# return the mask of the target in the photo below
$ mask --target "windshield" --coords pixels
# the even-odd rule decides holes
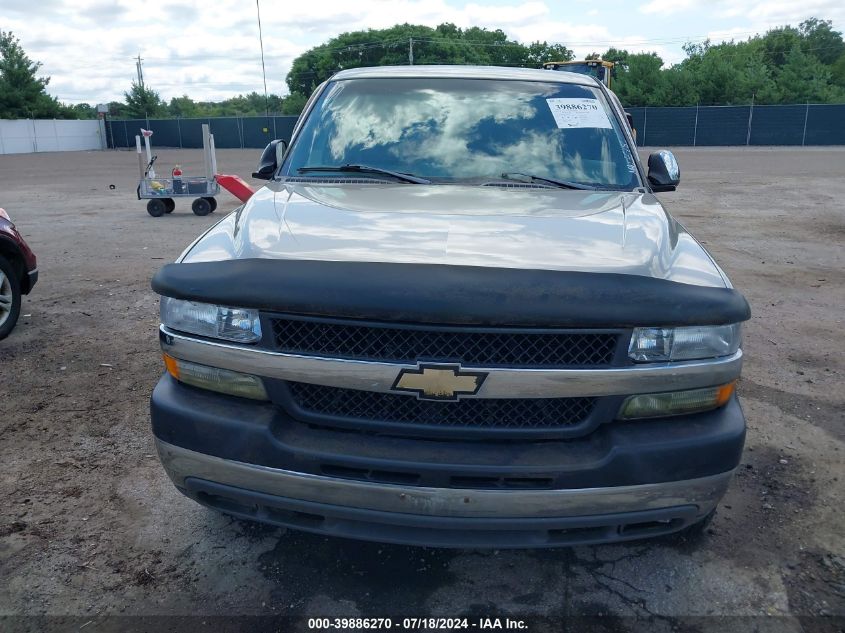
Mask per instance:
[[[639,185],[636,167],[625,138],[603,95],[598,88],[553,82],[447,78],[376,78],[344,80],[331,83],[320,97],[287,156],[282,171],[283,175],[326,178],[326,174],[300,169],[317,166],[362,165],[409,174],[440,183],[479,183],[502,179],[503,174],[514,172],[611,189],[633,189]]]

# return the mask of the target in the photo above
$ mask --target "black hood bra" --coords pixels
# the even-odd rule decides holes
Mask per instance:
[[[733,289],[700,286],[636,275],[425,264],[318,261],[310,260],[241,259],[212,262],[166,264],[152,279],[152,289],[160,295],[194,301],[304,315],[412,323],[500,326],[600,328],[717,325],[748,321],[751,309],[742,294]]]

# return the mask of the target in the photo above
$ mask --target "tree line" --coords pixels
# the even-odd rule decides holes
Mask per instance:
[[[845,103],[845,42],[830,20],[811,18],[796,26],[781,26],[743,41],[688,43],[684,46],[685,58],[679,63],[667,66],[657,53],[633,53],[614,48],[587,56],[615,62],[613,88],[625,106],[662,106],[812,103]],[[298,115],[314,88],[341,69],[369,66],[417,64],[471,64],[538,68],[546,61],[572,61],[574,53],[565,45],[538,41],[526,44],[509,39],[503,30],[474,27],[463,29],[447,22],[436,27],[408,24],[344,33],[296,57],[287,76],[288,95],[264,95],[254,92],[217,102],[196,101],[187,95],[164,101],[152,87],[133,81],[123,100],[108,103],[110,116],[117,118],[252,116],[268,113]],[[0,118],[94,118],[97,114],[92,104],[63,104],[46,92],[50,77],[38,77],[41,64],[28,58],[14,34],[0,31]]]
[[[610,49],[600,57],[617,63],[613,88],[625,106],[745,105],[750,104],[845,103],[845,42],[840,32],[834,30],[831,21],[812,18],[801,23],[798,27],[786,26],[773,29],[744,41],[713,44],[709,42],[687,44],[683,47],[686,54],[684,61],[663,69],[663,60],[655,53],[631,54],[624,50]]]

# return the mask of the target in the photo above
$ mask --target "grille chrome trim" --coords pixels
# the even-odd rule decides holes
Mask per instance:
[[[712,360],[648,364],[600,369],[523,369],[462,365],[462,369],[486,371],[488,376],[478,393],[478,398],[542,398],[580,396],[626,395],[698,388],[727,383],[739,377],[742,364],[742,350],[731,356]],[[377,362],[295,355],[190,337],[160,326],[160,340],[163,351],[177,358],[224,369],[284,380],[378,392],[390,392],[398,374],[403,369],[416,369],[416,364]]]

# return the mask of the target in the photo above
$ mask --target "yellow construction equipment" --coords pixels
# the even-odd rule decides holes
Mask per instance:
[[[555,70],[571,72],[593,76],[610,89],[611,86],[614,64],[613,62],[598,59],[594,60],[568,61],[559,61],[547,62],[543,64],[543,68],[549,70]]]

